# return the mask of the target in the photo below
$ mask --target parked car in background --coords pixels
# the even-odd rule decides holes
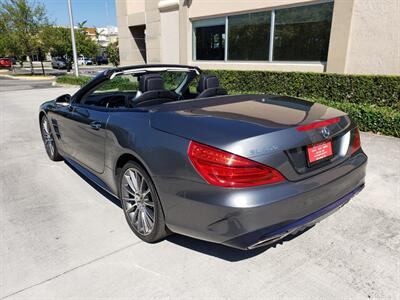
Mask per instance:
[[[71,67],[71,62],[67,59],[60,57],[53,57],[51,63],[53,69],[68,69],[68,66]]]
[[[93,62],[90,58],[82,56],[78,57],[78,65],[92,65],[93,63]]]
[[[89,179],[120,199],[127,222],[135,234],[144,241],[155,242],[173,232],[242,249],[251,249],[274,243],[284,237],[312,226],[344,205],[364,187],[367,158],[361,147],[360,136],[357,126],[344,112],[320,104],[282,95],[228,95],[215,75],[204,74],[196,67],[177,65],[141,65],[104,70],[73,95],[64,95],[42,104],[38,118],[46,151],[51,160],[66,160]]]
[[[13,65],[15,65],[17,63],[17,59],[14,57],[5,57],[3,58],[10,59],[11,60]]]
[[[107,57],[103,56],[97,56],[95,60],[97,65],[108,64],[109,62]]]
[[[9,58],[0,58],[0,68],[4,68],[11,69],[13,64],[12,60]]]

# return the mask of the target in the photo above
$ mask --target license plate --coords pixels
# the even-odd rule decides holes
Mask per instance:
[[[332,145],[331,140],[327,140],[329,141],[324,141],[316,144],[308,145],[307,148],[307,156],[309,165],[312,165],[321,161],[331,158],[333,155]]]

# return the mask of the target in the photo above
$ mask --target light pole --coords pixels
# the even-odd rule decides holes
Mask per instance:
[[[73,16],[72,9],[71,0],[68,0],[69,19],[70,23],[71,35],[72,44],[73,52],[74,68],[75,72],[75,76],[78,77],[79,75],[77,54],[75,37],[74,28]]]

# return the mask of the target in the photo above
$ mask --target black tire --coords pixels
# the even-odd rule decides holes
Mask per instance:
[[[137,163],[133,161],[130,161],[125,164],[120,173],[118,178],[119,190],[119,197],[125,217],[131,229],[135,234],[137,236],[145,242],[152,243],[159,241],[166,237],[168,233],[165,223],[165,219],[159,197],[153,182],[146,170]],[[136,172],[139,179],[136,180],[136,186],[138,186],[140,180],[142,183],[136,192],[131,188],[126,178],[131,171],[131,174]],[[149,232],[145,232],[145,227],[141,231],[139,218],[143,219],[151,220],[150,216],[153,216],[153,227]],[[149,191],[148,196],[141,200],[139,194],[144,195],[143,190]],[[144,179],[142,182],[140,177]],[[135,192],[135,196],[131,193]],[[130,200],[126,201],[128,197]],[[145,223],[143,220],[143,227]],[[152,202],[153,206],[150,205]]]
[[[45,116],[43,116],[40,121],[40,127],[42,139],[47,153],[49,157],[52,161],[59,161],[63,160],[62,156],[59,154],[51,128],[48,118]]]

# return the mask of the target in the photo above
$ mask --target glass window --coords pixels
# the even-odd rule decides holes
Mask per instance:
[[[225,46],[225,18],[219,18],[217,19],[203,20],[201,21],[193,22],[194,38],[194,50],[193,56],[195,60],[224,60]]]
[[[260,12],[258,13],[252,13],[241,15],[232,16],[228,17],[228,60],[268,60],[269,52],[270,28],[271,12]]]
[[[187,77],[187,73],[185,72],[174,72],[171,71],[167,72],[163,72],[159,74],[163,77],[164,81],[165,88],[169,90],[176,90],[182,83],[186,78]]]
[[[276,9],[275,16],[274,47],[273,54],[273,60],[282,61],[326,61],[327,57],[333,8],[333,2],[321,4],[277,10]]]

